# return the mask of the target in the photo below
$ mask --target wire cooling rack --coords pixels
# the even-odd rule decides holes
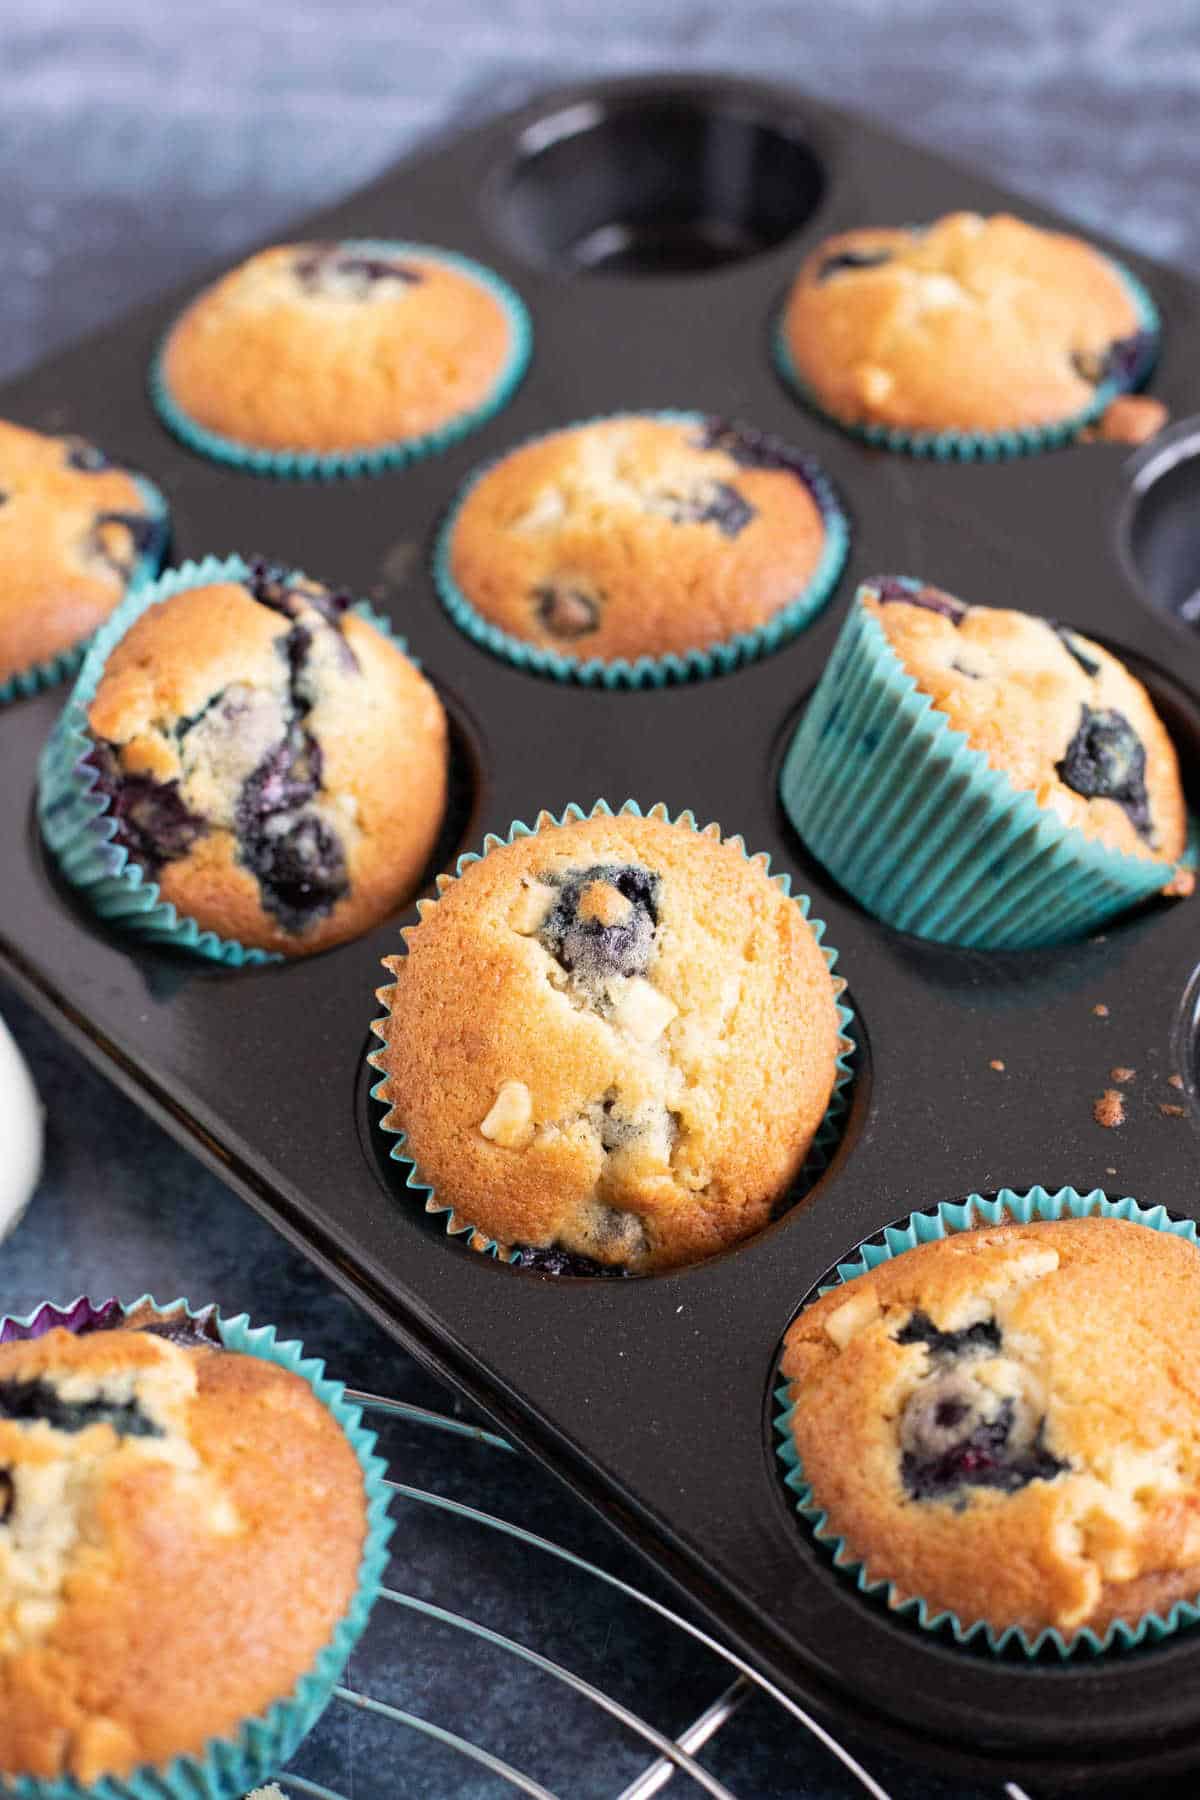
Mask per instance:
[[[670,1788],[672,1796],[705,1793],[717,1800],[763,1800],[770,1778],[735,1792],[713,1769],[712,1752],[733,1721],[756,1707],[773,1711],[771,1740],[786,1747],[772,1758],[794,1767],[826,1763],[811,1789],[825,1800],[867,1794],[878,1800],[901,1800],[900,1790],[878,1779],[851,1748],[738,1656],[663,1600],[558,1541],[453,1494],[393,1478],[393,1574],[402,1566],[411,1591],[385,1586],[366,1636],[317,1734],[279,1778],[290,1800],[396,1800],[523,1793],[537,1800],[649,1800]],[[629,1607],[649,1616],[664,1633],[663,1666],[681,1645],[688,1653],[688,1691],[694,1690],[696,1658],[712,1664],[712,1683],[682,1729],[672,1730],[639,1711],[628,1696],[631,1672],[622,1662],[619,1614]],[[486,1462],[511,1458],[515,1480],[500,1486],[520,1496],[539,1478],[507,1440],[466,1420],[373,1394],[350,1392],[381,1434],[393,1476],[411,1458],[412,1434],[444,1433],[467,1441]],[[534,1591],[543,1590],[542,1649],[489,1623],[491,1593],[480,1575],[492,1565],[498,1549],[517,1547],[539,1569]],[[422,1591],[422,1533],[431,1521],[457,1531],[465,1599]],[[479,1695],[508,1698],[507,1714],[518,1727],[492,1748],[477,1739]],[[542,1719],[563,1721],[557,1777],[529,1773],[521,1748],[545,1749]],[[571,1757],[572,1724],[561,1717],[563,1696],[591,1711],[586,1768]],[[571,1618],[555,1617],[554,1565],[570,1569]],[[913,1771],[904,1793],[958,1792]],[[600,1678],[571,1664],[595,1661],[596,1622],[603,1624]],[[448,1661],[455,1666],[451,1693],[436,1693],[438,1669]],[[585,1620],[579,1610],[580,1584],[598,1603]],[[1032,1800],[1016,1783],[993,1790],[1011,1800]],[[512,1570],[499,1566],[496,1589],[511,1589]],[[396,1427],[408,1434],[408,1449],[386,1442]],[[422,1711],[396,1703],[416,1688]],[[473,1490],[479,1471],[465,1474],[466,1492]],[[436,1558],[439,1580],[445,1580],[446,1557]],[[555,1654],[545,1644],[552,1619]],[[564,1636],[572,1661],[557,1649]]]

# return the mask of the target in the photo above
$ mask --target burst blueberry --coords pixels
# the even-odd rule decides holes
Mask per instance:
[[[1153,836],[1146,782],[1146,753],[1142,742],[1125,716],[1115,709],[1094,710],[1085,704],[1081,710],[1081,722],[1063,757],[1054,767],[1064,783],[1086,799],[1107,798],[1121,805],[1140,836],[1152,842]]]
[[[113,466],[106,453],[97,446],[83,439],[77,438],[68,441],[65,457],[66,466],[78,472],[92,473],[106,471]]]
[[[735,538],[757,516],[755,508],[733,487],[724,481],[702,482],[686,496],[670,496],[654,509],[664,511],[675,524],[714,524],[724,537]]]
[[[918,1343],[926,1346],[932,1354],[958,1356],[968,1352],[998,1352],[1001,1347],[1001,1332],[994,1320],[984,1320],[958,1330],[947,1332],[940,1330],[926,1313],[918,1309],[913,1312],[903,1328],[896,1335],[895,1341],[903,1345]]]
[[[583,637],[595,630],[600,623],[601,602],[599,597],[586,592],[575,584],[551,581],[536,588],[533,593],[534,610],[539,623],[554,636],[567,640]]]
[[[345,249],[335,243],[311,246],[293,262],[293,272],[303,288],[310,293],[319,293],[335,283],[342,289],[349,289],[354,298],[365,298],[375,286],[390,279],[408,285],[418,285],[424,278],[419,270],[395,258],[365,254]]]
[[[890,250],[880,248],[872,250],[845,250],[832,254],[821,263],[817,272],[817,281],[822,283],[839,274],[876,268],[884,265],[892,260],[893,254]]]
[[[883,577],[870,585],[880,604],[903,603],[920,607],[948,618],[954,626],[959,626],[967,616],[968,608],[955,598],[932,586],[901,577]]]
[[[1099,674],[1101,665],[1083,646],[1082,641],[1068,628],[1053,620],[1046,621],[1064,647],[1089,678],[1093,678]]]
[[[564,970],[586,984],[599,987],[612,977],[644,975],[653,951],[657,929],[659,877],[639,866],[602,864],[571,872],[568,876],[546,878],[559,887],[558,899],[539,931],[539,939]],[[609,894],[614,898],[611,907],[601,904]]]
[[[109,802],[109,815],[117,824],[112,840],[153,876],[165,863],[187,855],[208,828],[205,820],[190,810],[183,799],[178,780],[161,782],[146,774],[124,772],[120,767],[118,747],[99,739],[82,762],[97,772],[92,791],[104,796]]]
[[[136,1401],[110,1401],[103,1398],[75,1401],[64,1400],[50,1381],[39,1378],[0,1381],[0,1419],[22,1424],[44,1423],[52,1429],[68,1433],[77,1433],[97,1424],[108,1424],[120,1437],[161,1437],[163,1429],[145,1414]]]

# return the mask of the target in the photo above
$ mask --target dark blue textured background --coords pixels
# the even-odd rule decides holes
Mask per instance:
[[[690,67],[771,75],[864,111],[1149,252],[1200,270],[1200,209],[1196,204],[1200,8],[1191,0],[959,3],[955,0],[608,0],[208,0],[5,0],[0,9],[0,374],[7,373],[377,173],[432,130],[486,116],[550,82],[591,72]],[[446,1411],[454,1402],[213,1179],[67,1050],[13,995],[0,998],[48,1105],[48,1158],[42,1187],[26,1220],[0,1251],[0,1306],[11,1311],[80,1292],[214,1297],[300,1336],[349,1382]],[[564,1660],[669,1732],[678,1730],[725,1685],[717,1662],[576,1574],[412,1501],[399,1501],[393,1584],[474,1617]],[[357,1686],[469,1735],[574,1800],[614,1798],[649,1758],[632,1737],[543,1677],[440,1626],[388,1610],[352,1670]],[[575,1546],[635,1582],[646,1577],[608,1532],[521,1459],[404,1427],[386,1437],[396,1477],[496,1511]],[[295,1766],[357,1800],[491,1800],[510,1789],[420,1738],[336,1707]],[[755,1701],[703,1759],[744,1800],[845,1800],[859,1788],[792,1726]],[[904,1770],[868,1749],[866,1763],[902,1800],[972,1800],[962,1783]]]

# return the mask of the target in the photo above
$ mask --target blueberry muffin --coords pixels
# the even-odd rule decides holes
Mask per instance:
[[[201,293],[174,324],[165,342],[157,371],[161,394],[191,425],[247,450],[328,455],[376,450],[433,433],[497,400],[525,354],[523,314],[488,273],[422,247],[337,242],[276,246],[257,254]]]
[[[100,1314],[99,1329],[78,1334],[58,1327],[37,1338],[0,1344],[0,1775],[93,1783],[204,1750],[290,1694],[334,1635],[356,1593],[368,1519],[363,1474],[351,1443],[303,1378],[278,1364],[224,1349],[215,1326],[146,1308],[127,1319]]]
[[[921,229],[876,228],[851,230],[822,242],[803,264],[790,291],[781,324],[783,350],[793,373],[818,406],[843,424],[918,433],[994,433],[1059,425],[1086,413],[1101,387],[1118,391],[1138,385],[1152,361],[1155,337],[1149,312],[1116,266],[1103,254],[1073,236],[1041,229],[1006,214],[988,218],[966,212],[948,215]]]
[[[801,1313],[786,1335],[782,1367],[794,1405],[789,1428],[814,1500],[870,1579],[892,1582],[897,1603],[918,1596],[933,1614],[947,1608],[962,1622],[1073,1634],[1085,1626],[1101,1634],[1116,1618],[1133,1622],[1200,1593],[1200,1256],[1188,1241],[1122,1220],[1087,1218],[973,1229],[922,1245],[831,1291]]]
[[[377,1091],[435,1201],[477,1234],[552,1270],[587,1265],[645,1273],[694,1261],[758,1231],[789,1192],[831,1103],[841,1049],[837,981],[801,908],[739,845],[661,818],[604,814],[559,825],[551,821],[469,865],[407,935],[407,955],[385,959],[395,986],[381,990],[383,1047],[372,1058],[384,1077]]]
[[[118,844],[159,886],[161,898],[205,929],[248,946],[296,956],[325,948],[369,929],[412,893],[431,854],[445,809],[448,731],[441,704],[429,684],[391,639],[349,608],[349,597],[260,562],[240,581],[222,581],[185,590],[143,612],[110,654],[87,712],[95,790],[107,797]]]
[[[805,457],[761,433],[700,415],[631,414],[574,426],[524,444],[492,465],[472,484],[447,527],[440,574],[451,611],[459,595],[485,624],[539,650],[587,662],[685,656],[762,628],[807,597],[813,609],[824,597],[838,569],[828,567],[829,516],[837,512],[824,480]]]
[[[53,437],[0,419],[0,684],[80,646],[120,603],[135,577],[156,573],[167,546],[166,508],[147,482],[109,461],[100,449],[76,437]]]
[[[1109,651],[1065,626],[1013,610],[968,605],[925,583],[885,576],[863,586],[861,606],[880,625],[894,653],[938,712],[1020,790],[1032,791],[1039,805],[1089,838],[1133,856],[1176,862],[1185,849],[1187,822],[1176,751],[1143,686]]]

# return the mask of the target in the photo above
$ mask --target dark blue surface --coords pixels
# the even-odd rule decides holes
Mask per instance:
[[[1193,141],[1200,79],[1200,36],[1193,2],[956,5],[953,0],[842,0],[837,6],[713,0],[404,0],[400,4],[162,0],[7,0],[0,12],[0,145],[7,177],[0,213],[0,373],[7,373],[373,175],[431,131],[484,116],[551,81],[592,71],[691,66],[770,75],[859,108],[1148,251],[1200,269]],[[456,1403],[221,1186],[5,993],[3,1011],[31,1062],[49,1115],[46,1175],[27,1219],[0,1251],[0,1306],[9,1311],[77,1293],[209,1297],[301,1337],[350,1383],[444,1411]],[[719,1694],[728,1679],[715,1658],[563,1565],[411,1500],[398,1500],[393,1585],[470,1616],[560,1659],[671,1734]],[[378,1616],[352,1672],[354,1686],[482,1742],[572,1800],[612,1800],[652,1756],[635,1738],[545,1676],[442,1626],[389,1607]],[[565,1543],[641,1586],[648,1578],[610,1533],[521,1458],[405,1425],[385,1434],[395,1478],[486,1508]],[[511,1789],[423,1738],[335,1706],[295,1766],[355,1800],[491,1800]],[[742,1800],[846,1800],[860,1788],[767,1703],[753,1701],[702,1758]],[[863,1760],[898,1800],[972,1800],[974,1790],[900,1768],[868,1747]],[[679,1777],[669,1793],[699,1792]]]

